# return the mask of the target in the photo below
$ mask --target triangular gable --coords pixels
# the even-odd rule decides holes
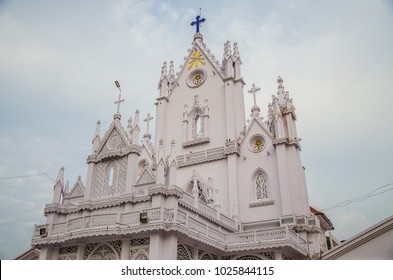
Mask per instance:
[[[262,122],[263,121],[254,117],[251,120],[249,125],[247,129],[245,134],[245,138],[247,137],[251,130],[253,130],[255,126],[255,129],[262,129],[265,135],[269,137],[272,141],[274,137],[273,135],[269,130],[266,125]]]
[[[173,158],[169,160],[169,165],[168,163],[169,168],[173,168],[172,167],[176,168],[178,167],[178,163],[177,162],[176,157]]]
[[[199,51],[204,59],[205,66],[206,68],[206,64],[209,64],[221,78],[221,80],[225,78],[223,73],[221,67],[215,57],[202,41],[203,40],[197,39],[193,42],[191,49],[190,47],[189,52],[184,64],[181,69],[175,80],[175,84],[179,82],[179,80],[183,75],[185,71],[192,71],[192,69],[188,70],[189,66],[189,62],[191,61],[191,58],[196,51]]]
[[[79,176],[74,186],[70,191],[70,192],[64,194],[64,198],[67,199],[72,198],[76,198],[84,196],[84,189],[85,189],[81,180],[80,176]]]
[[[244,143],[248,142],[247,140],[254,134],[257,132],[258,132],[264,135],[265,136],[272,142],[274,138],[273,134],[270,132],[266,126],[262,121],[263,120],[253,117],[250,122],[243,138],[240,144],[240,147],[242,147]]]
[[[152,170],[148,167],[146,167],[142,172],[141,176],[138,179],[136,183],[136,185],[138,185],[154,183],[156,182],[156,178]]]
[[[153,160],[153,156],[154,148],[152,144],[153,143],[146,143],[144,140],[142,144],[141,156],[142,158],[146,158],[146,156],[148,156],[150,162],[151,161]]]
[[[127,141],[126,133],[119,123],[117,121],[113,121],[110,127],[105,134],[97,150],[97,154],[105,153],[109,151],[114,151],[123,149],[130,146],[129,145],[128,140]]]

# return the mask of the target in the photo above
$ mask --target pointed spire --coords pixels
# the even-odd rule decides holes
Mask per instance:
[[[281,76],[278,76],[277,81],[278,85],[279,83],[278,88],[280,92],[280,88],[281,89],[283,90],[284,88],[283,84],[283,80]]]
[[[277,80],[278,86],[278,90],[277,95],[279,100],[279,104],[283,106],[284,104],[285,106],[285,93],[283,84],[283,80],[281,76],[278,76]]]
[[[135,112],[134,121],[133,127],[135,128],[137,125],[139,128],[140,123],[139,125],[139,112],[138,108]]]
[[[130,116],[128,120],[127,131],[126,130],[127,134],[127,138],[129,143],[131,144],[132,142],[132,117]]]
[[[230,41],[227,41],[224,46],[224,55],[222,63],[222,71],[226,77],[230,77],[234,78],[234,69],[233,64],[232,51]]]
[[[230,41],[227,41],[224,46],[224,59],[227,60],[232,56],[232,51]]]
[[[233,55],[233,59],[234,61],[238,59],[239,57],[240,59],[240,56],[237,43],[235,42],[233,46],[234,48]]]
[[[55,185],[58,181],[59,183],[60,181],[61,185],[64,185],[64,170],[65,170],[63,166],[59,169],[58,173],[55,183]]]
[[[100,143],[100,124],[101,124],[99,120],[97,122],[95,131],[92,142],[93,146],[93,152],[95,152],[98,147]]]
[[[163,62],[163,64],[161,72],[161,76],[160,80],[162,80],[167,77],[167,62]]]
[[[139,124],[139,110],[137,109],[135,113],[134,121],[132,125],[132,136],[131,143],[138,144],[139,140],[140,125]]]
[[[169,75],[169,79],[170,81],[174,81],[175,77],[174,66],[174,62],[172,61],[170,61],[170,66]]]
[[[273,95],[272,98],[272,108],[273,108],[272,110],[275,122],[280,117],[281,117],[282,114],[281,109],[279,104],[279,100],[278,97],[277,97]]]
[[[61,199],[64,189],[64,167],[61,167],[59,170],[54,186],[54,191],[53,196],[52,203],[61,203]]]
[[[268,105],[268,121],[272,121],[273,119],[273,112],[272,105],[270,102]]]
[[[93,143],[96,138],[100,139],[100,120],[98,120],[96,124],[96,127],[95,132],[93,138]]]

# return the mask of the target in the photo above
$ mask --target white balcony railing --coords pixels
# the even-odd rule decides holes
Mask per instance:
[[[246,246],[250,248],[262,248],[271,246],[271,244],[277,244],[274,246],[290,246],[303,253],[306,254],[306,242],[303,240],[287,226],[283,226],[274,228],[235,232],[229,232],[221,227],[217,226],[216,221],[211,221],[195,214],[186,209],[169,209],[157,207],[146,209],[148,220],[146,227],[154,224],[161,225],[170,224],[172,229],[181,231],[188,230],[190,235],[193,234],[194,238],[198,238],[203,242],[212,242],[224,250],[236,250],[241,246]],[[66,222],[57,223],[52,225],[48,235],[43,236],[39,231],[48,225],[36,225],[33,238],[33,244],[39,244],[46,239],[51,239],[56,240],[60,238],[66,239],[76,233],[81,237],[88,236],[88,230],[103,231],[114,230],[111,234],[121,234],[130,233],[145,226],[140,220],[140,211],[117,214],[104,214],[81,217],[72,219]],[[220,222],[224,219],[226,223],[236,224],[233,220],[223,216]],[[121,229],[121,232],[115,231]]]

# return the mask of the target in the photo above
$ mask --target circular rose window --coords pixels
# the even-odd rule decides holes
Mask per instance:
[[[265,140],[262,135],[256,135],[252,137],[249,142],[249,149],[253,152],[260,152],[265,148],[265,144],[266,144]]]
[[[205,82],[206,78],[206,72],[201,69],[197,69],[190,73],[187,79],[187,85],[192,88],[197,87],[201,85]]]

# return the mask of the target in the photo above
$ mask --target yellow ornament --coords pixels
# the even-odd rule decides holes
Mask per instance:
[[[200,51],[196,51],[192,54],[191,61],[190,59],[188,70],[191,70],[194,65],[195,69],[198,68],[199,64],[205,65],[204,59]]]

